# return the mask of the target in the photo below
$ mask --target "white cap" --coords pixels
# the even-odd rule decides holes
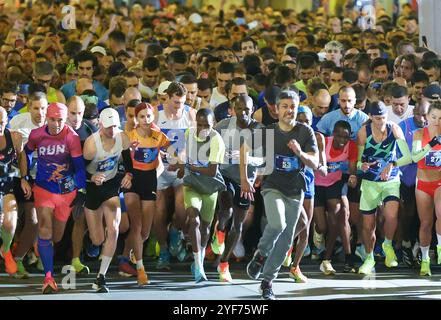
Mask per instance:
[[[166,94],[166,91],[171,83],[171,81],[163,81],[163,83],[162,81],[158,87],[158,90],[157,91],[159,95],[163,95]]]
[[[93,47],[92,47],[90,51],[93,53],[99,53],[103,55],[104,56],[108,55],[107,54],[105,48],[101,46],[95,46]]]
[[[193,23],[194,24],[198,24],[202,23],[202,18],[198,13],[194,13],[189,16],[189,21]]]
[[[104,128],[108,128],[112,126],[115,126],[120,127],[120,121],[118,112],[114,109],[110,107],[102,110],[99,117],[99,122],[102,123]]]

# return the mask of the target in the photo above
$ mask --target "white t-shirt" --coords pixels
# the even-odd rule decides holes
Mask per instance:
[[[393,110],[392,106],[388,106],[388,121],[394,122],[394,123],[398,124],[402,121],[407,119],[408,118],[413,117],[413,111],[415,107],[413,105],[409,105],[407,109],[402,116],[399,116],[394,113]]]
[[[31,119],[31,114],[28,112],[25,113],[22,113],[15,116],[11,119],[10,123],[10,127],[12,131],[15,131],[20,133],[23,137],[23,142],[24,146],[27,143],[30,132],[34,129],[40,128],[34,124]]]
[[[138,90],[140,91],[142,97],[145,98],[151,98],[156,94],[155,89],[149,88],[151,87],[146,86],[140,81],[138,86]]]
[[[223,95],[219,92],[217,87],[216,86],[213,90],[209,104],[215,107],[224,102],[228,101],[227,97]]]

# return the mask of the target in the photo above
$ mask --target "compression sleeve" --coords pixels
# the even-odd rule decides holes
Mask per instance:
[[[412,144],[412,161],[416,163],[422,159],[430,152],[431,148],[431,147],[428,143],[423,149],[422,146],[422,141],[420,140],[414,140]]]
[[[397,143],[402,155],[396,162],[398,167],[410,164],[412,161],[412,157],[408,146],[406,141],[403,139],[399,139],[398,138]]]
[[[78,189],[81,189],[86,187],[86,175],[85,164],[83,156],[82,155],[77,157],[72,157],[72,161],[74,168],[76,185]]]

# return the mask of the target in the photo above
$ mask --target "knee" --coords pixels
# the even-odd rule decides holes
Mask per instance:
[[[100,246],[104,241],[104,235],[98,235],[89,233],[89,236],[94,246]]]
[[[195,215],[192,214],[190,217],[190,226],[192,229],[196,229],[199,228],[200,224],[200,220],[199,216]]]

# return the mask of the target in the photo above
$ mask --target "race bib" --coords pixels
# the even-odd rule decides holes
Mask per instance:
[[[156,148],[137,148],[134,153],[134,159],[139,162],[146,163],[151,163],[156,160],[156,159],[158,155],[158,149]]]
[[[75,190],[75,182],[72,176],[68,176],[58,180],[59,190],[60,188],[60,193],[63,194],[69,193]]]
[[[348,170],[348,162],[346,161],[341,161],[337,162],[328,162],[327,164],[327,168],[329,173],[340,171],[345,172]]]
[[[284,172],[291,172],[300,169],[300,166],[299,161],[297,157],[290,157],[278,155],[277,156],[276,154],[275,161],[276,170]]]
[[[426,166],[435,167],[441,167],[441,151],[432,151],[427,154],[425,158],[425,162]]]
[[[109,158],[101,161],[97,163],[97,167],[96,171],[99,172],[104,172],[113,170],[116,167],[118,159],[118,156],[114,156],[114,157]]]

